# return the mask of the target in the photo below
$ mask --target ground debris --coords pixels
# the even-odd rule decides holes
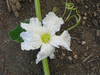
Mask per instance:
[[[84,45],[87,43],[84,41],[83,40],[81,44]]]
[[[82,40],[75,37],[72,37],[73,40],[75,40],[80,44],[85,45],[86,43],[87,42],[83,41]]]
[[[100,30],[97,30],[97,37],[100,37]]]
[[[75,54],[74,57],[76,60],[78,56]]]
[[[90,55],[83,60],[83,62],[85,62],[95,54],[93,53],[90,54]]]
[[[94,25],[97,27],[98,27],[98,21],[95,19],[94,18],[92,22],[93,24]]]
[[[78,41],[76,42],[80,43],[83,42],[79,39],[75,37],[71,37],[72,39]]]
[[[71,62],[73,58],[70,56],[68,56],[68,58]]]

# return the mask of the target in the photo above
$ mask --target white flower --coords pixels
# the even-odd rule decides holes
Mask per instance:
[[[26,32],[22,32],[20,35],[24,41],[24,42],[21,43],[21,49],[24,50],[30,50],[30,49],[34,50],[40,48],[40,51],[37,55],[36,64],[43,59],[49,56],[51,59],[54,57],[54,53],[55,49],[54,47],[60,48],[59,47],[59,46],[63,46],[64,47],[68,50],[71,51],[70,46],[71,37],[70,36],[67,31],[64,31],[61,36],[59,36],[55,35],[56,32],[60,30],[61,24],[65,23],[64,22],[62,19],[62,18],[57,17],[55,13],[51,12],[48,13],[50,14],[47,14],[45,18],[44,18],[42,22],[43,22],[43,27],[40,21],[39,22],[38,18],[32,18],[31,17],[30,22],[29,24],[23,23],[21,23],[21,27],[26,30]]]

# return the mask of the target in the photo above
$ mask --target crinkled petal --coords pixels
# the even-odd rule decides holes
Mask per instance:
[[[53,54],[55,53],[51,53],[51,55],[49,56],[52,60],[53,59],[55,55]]]
[[[30,49],[34,50],[35,48],[29,43],[31,42],[25,42],[21,43],[21,49],[24,50],[30,50]]]
[[[57,36],[55,35],[53,36],[52,36],[50,40],[50,44],[58,48],[60,47],[58,46],[63,46],[64,47],[68,50],[71,51],[69,44],[70,43],[65,42],[65,41],[61,36]]]
[[[68,45],[70,48],[71,37],[69,33],[67,32],[69,31],[64,30],[64,31],[61,36]]]
[[[33,28],[31,24],[23,23],[21,23],[21,27],[26,30],[29,31],[33,31]]]
[[[39,18],[34,18],[34,17],[30,19],[30,25],[31,23],[33,27],[34,26],[42,27],[41,22],[37,19]]]
[[[34,50],[40,48],[40,47],[42,44],[42,43],[38,41],[36,42],[25,42],[21,43],[21,49],[24,50]]]
[[[38,64],[38,62],[45,58],[49,56],[52,58],[54,57],[54,53],[55,49],[53,46],[48,43],[44,43],[41,47],[41,51],[37,54],[36,64]]]
[[[34,47],[34,49],[37,49],[41,47],[42,43],[43,42],[37,41],[35,42],[31,42],[32,47]]]
[[[22,50],[26,50],[33,49],[31,50],[36,49],[37,49],[42,45],[42,41],[40,36],[37,34],[33,34],[29,32],[22,32],[20,35],[24,41],[25,42],[21,43],[21,48]]]
[[[26,30],[26,31],[31,32],[35,34],[42,34],[42,27],[41,22],[39,22],[38,18],[32,18],[31,17],[30,22],[29,24],[25,23],[21,23],[21,27]]]
[[[55,34],[55,32],[59,31],[61,26],[61,24],[65,23],[64,22],[62,18],[57,17],[55,13],[53,12],[49,12],[43,20],[43,25],[49,29],[49,33],[50,32],[53,34]]]
[[[20,38],[21,36],[23,40],[26,41],[31,41],[32,39],[32,34],[29,32],[24,32],[20,33]]]
[[[57,24],[59,22],[61,24],[65,23],[64,22],[62,18],[57,17],[55,13],[53,12],[49,12],[43,20],[43,25],[45,25],[45,26]]]
[[[49,33],[49,31],[47,27],[44,26],[42,27],[43,33]]]
[[[21,43],[21,49],[23,50],[27,50],[34,49],[30,43],[31,39],[32,41],[32,36],[30,32],[22,32],[20,35],[24,41],[25,42]]]

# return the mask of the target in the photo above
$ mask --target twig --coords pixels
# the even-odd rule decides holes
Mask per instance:
[[[94,53],[91,53],[88,57],[83,60],[83,62],[87,61],[88,59],[94,55]]]
[[[93,59],[89,61],[86,61],[89,63],[96,60],[97,59]]]
[[[76,42],[81,43],[81,40],[75,37],[71,37],[72,39],[78,41]]]

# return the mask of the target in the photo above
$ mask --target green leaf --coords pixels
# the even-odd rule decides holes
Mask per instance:
[[[27,31],[21,27],[19,23],[18,27],[17,25],[16,28],[10,31],[9,34],[10,38],[14,41],[18,42],[19,43],[23,42],[25,41],[21,38],[23,37],[20,37],[20,33],[23,32]],[[24,23],[29,23],[30,19],[27,19],[22,22]]]

